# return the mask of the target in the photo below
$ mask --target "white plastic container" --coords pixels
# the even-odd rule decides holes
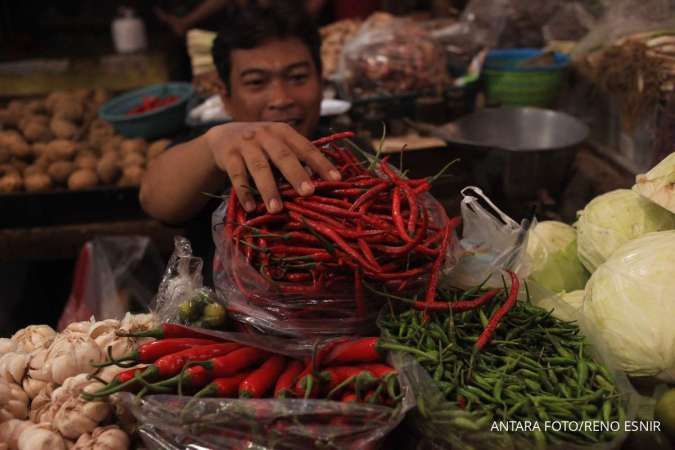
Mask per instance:
[[[111,28],[112,36],[115,48],[118,53],[131,53],[145,50],[147,47],[147,40],[144,22],[139,18],[135,16],[133,9],[123,7],[119,9],[119,16],[112,21]]]

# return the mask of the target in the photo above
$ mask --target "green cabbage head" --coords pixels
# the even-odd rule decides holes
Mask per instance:
[[[675,382],[675,230],[647,234],[621,246],[606,262],[598,267],[588,282],[581,312],[580,324],[586,335],[599,335],[622,369],[631,376],[653,376],[667,382]]]
[[[645,199],[631,190],[619,189],[599,196],[592,200],[580,213],[576,224],[577,234],[577,247],[578,257],[586,268],[592,273],[601,264],[611,256],[615,250],[625,243],[647,233],[675,229],[675,214]]]
[[[538,223],[531,231],[528,237],[527,253],[531,260],[532,268],[530,279],[536,282],[541,286],[553,293],[583,289],[589,277],[588,273],[577,257],[576,231],[573,227],[564,223],[555,221],[544,221]]]
[[[583,304],[585,294],[585,290],[576,290],[574,291],[561,293],[555,296],[545,298],[535,303],[535,305],[548,311],[552,311],[552,315],[557,318],[564,321],[576,321]]]

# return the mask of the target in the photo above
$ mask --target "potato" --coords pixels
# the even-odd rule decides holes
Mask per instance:
[[[17,127],[22,118],[24,117],[26,112],[25,110],[24,103],[16,100],[10,102],[2,114],[2,122],[4,126],[11,127]]]
[[[98,178],[96,174],[93,170],[85,169],[79,169],[72,173],[68,179],[68,188],[72,190],[79,190],[86,189],[94,187],[98,184]]]
[[[52,186],[52,182],[50,177],[45,173],[34,173],[36,174],[27,175],[24,179],[24,183],[26,191],[33,192],[42,192],[50,190]]]
[[[96,88],[93,92],[91,98],[92,103],[98,106],[102,105],[110,99],[110,93],[104,89],[100,88]]]
[[[56,138],[72,140],[76,137],[80,129],[72,122],[55,116],[50,123],[50,129]]]
[[[62,100],[57,103],[54,108],[53,113],[53,117],[62,119],[73,122],[78,122],[82,120],[84,113],[84,108],[81,102],[79,102],[76,98],[72,97],[67,100]]]
[[[33,164],[28,166],[22,171],[22,173],[24,177],[25,178],[31,175],[38,174],[46,174],[46,170],[44,169],[46,168],[41,165],[37,164]]]
[[[144,169],[139,166],[129,166],[124,168],[122,176],[116,185],[123,187],[139,186],[143,177],[144,173]]]
[[[46,142],[52,140],[54,136],[52,132],[49,127],[37,121],[30,121],[22,130],[23,135],[27,141],[32,143],[37,142]]]
[[[47,154],[46,153],[40,155],[34,160],[33,164],[38,166],[40,167],[46,172],[47,169],[52,162]]]
[[[13,165],[8,163],[6,164],[0,164],[0,177],[3,177],[10,174],[19,174],[19,170]]]
[[[89,98],[92,94],[92,90],[85,88],[81,88],[83,89],[78,89],[74,91],[73,90],[72,96],[79,101],[79,102],[84,104]]]
[[[75,159],[75,164],[77,168],[81,169],[85,169],[96,170],[97,164],[97,158],[92,155],[86,155],[79,154]]]
[[[75,165],[69,161],[56,161],[49,165],[47,172],[54,182],[63,184],[64,182],[65,184],[75,169]]]
[[[16,159],[12,159],[9,164],[10,164],[16,169],[18,173],[23,173],[23,172],[29,165],[29,164],[21,160]]]
[[[147,144],[145,140],[141,138],[135,138],[133,139],[125,139],[121,142],[119,151],[123,156],[129,153],[133,153],[134,152],[144,154],[147,150]]]
[[[99,178],[103,184],[113,184],[119,177],[121,173],[121,168],[115,156],[110,157],[104,156],[97,164],[97,173]]]
[[[69,160],[73,158],[77,152],[78,146],[76,142],[69,140],[58,139],[58,140],[51,141],[48,145],[47,152],[48,155],[52,161]]]
[[[32,151],[33,155],[37,158],[47,153],[49,146],[48,148],[48,143],[42,142],[36,142],[32,144]]]
[[[134,153],[127,153],[123,158],[121,163],[122,167],[134,166],[138,166],[143,167],[145,163],[145,157],[138,153],[132,152]]]
[[[45,99],[44,103],[45,105],[45,109],[52,114],[54,110],[58,103],[70,101],[73,98],[70,94],[64,91],[54,91],[48,95]]]
[[[7,148],[12,156],[18,158],[26,158],[32,155],[32,151],[31,147],[18,132],[9,130],[5,131],[0,131],[0,147],[4,147]]]
[[[11,154],[8,148],[2,147],[0,145],[0,164],[3,164],[10,160],[11,156]]]
[[[121,143],[124,139],[120,136],[110,136],[102,145],[101,148],[101,154],[113,153],[117,154]]]
[[[8,193],[20,191],[23,187],[23,181],[20,175],[16,174],[8,174],[0,178],[0,192],[4,193]]]
[[[87,143],[93,148],[100,149],[103,144],[114,135],[114,130],[105,128],[100,128],[94,129],[90,129],[87,136]]]
[[[36,99],[34,100],[28,101],[25,107],[25,110],[33,114],[41,113],[46,112],[45,102],[44,99]]]
[[[12,126],[13,121],[11,112],[6,108],[0,108],[0,128],[4,126]]]
[[[152,160],[160,154],[164,152],[169,146],[171,142],[169,139],[161,139],[154,142],[148,147],[147,154],[147,159]]]
[[[83,156],[90,156],[95,158],[98,159],[98,154],[96,151],[89,147],[85,146],[80,146],[76,154],[76,158]]]
[[[40,114],[31,113],[25,115],[21,120],[18,125],[19,129],[23,132],[23,130],[26,126],[32,122],[35,122],[47,126],[50,120],[48,116]]]

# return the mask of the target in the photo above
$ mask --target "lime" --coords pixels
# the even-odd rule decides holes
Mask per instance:
[[[666,392],[657,402],[655,410],[655,416],[661,423],[661,429],[667,433],[671,438],[675,438],[675,387]]]
[[[221,304],[217,303],[210,303],[204,308],[202,316],[202,321],[205,327],[210,328],[217,328],[221,327],[225,324],[226,314],[226,310]]]

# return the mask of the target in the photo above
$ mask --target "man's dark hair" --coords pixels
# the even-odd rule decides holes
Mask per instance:
[[[304,1],[289,0],[255,1],[248,1],[246,6],[232,9],[229,14],[230,20],[218,33],[213,43],[212,53],[216,68],[229,93],[231,88],[230,72],[231,66],[231,51],[237,49],[252,49],[271,39],[297,38],[307,46],[319,74],[321,74],[321,61],[320,54],[321,40],[318,28],[305,9]]]

